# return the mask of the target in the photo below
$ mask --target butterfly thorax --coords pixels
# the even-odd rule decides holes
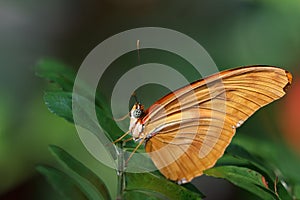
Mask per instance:
[[[130,116],[130,122],[129,129],[133,138],[134,141],[138,141],[144,137],[144,132],[143,134],[144,126],[142,122],[142,118],[145,116],[144,107],[142,104],[136,103],[132,108],[129,114]]]

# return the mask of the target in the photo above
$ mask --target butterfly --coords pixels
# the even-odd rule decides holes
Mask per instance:
[[[138,102],[134,105],[129,113],[130,119],[129,131],[120,138],[121,139],[129,133],[138,144],[134,151],[141,145],[145,143],[145,150],[149,155],[155,165],[166,178],[175,181],[180,184],[189,182],[194,178],[203,174],[203,171],[214,166],[218,159],[223,155],[225,150],[230,143],[237,129],[253,114],[260,108],[284,96],[287,88],[292,83],[292,74],[283,69],[271,66],[247,66],[223,71],[192,83],[168,94],[157,101],[146,110],[142,104]]]

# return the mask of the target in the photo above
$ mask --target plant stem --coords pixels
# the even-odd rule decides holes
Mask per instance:
[[[125,161],[124,157],[123,142],[119,142],[117,143],[118,151],[118,159],[117,157],[118,167],[117,174],[118,178],[117,195],[117,200],[122,200],[123,196],[123,192],[125,189],[125,172],[124,174],[125,168]]]

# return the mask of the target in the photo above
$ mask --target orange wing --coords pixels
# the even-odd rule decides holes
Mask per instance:
[[[143,118],[144,132],[148,137],[146,144],[146,150],[149,154],[157,168],[169,179],[180,182],[189,182],[195,177],[201,175],[203,171],[213,166],[216,162],[223,154],[235,133],[236,128],[240,126],[249,117],[261,107],[266,105],[284,96],[286,87],[291,84],[292,76],[289,72],[279,68],[262,66],[250,66],[225,71],[195,82],[167,95],[155,103],[146,111],[147,115]]]

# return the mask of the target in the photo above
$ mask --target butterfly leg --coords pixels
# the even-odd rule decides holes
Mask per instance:
[[[126,161],[125,165],[127,165],[129,160],[130,160],[133,155],[137,150],[143,143],[145,141],[146,137],[143,137],[142,140],[141,139],[139,143],[131,153],[127,160]]]
[[[131,131],[130,130],[128,131],[122,135],[122,136],[115,140],[112,144],[114,144],[120,141],[126,136],[129,134],[130,134]]]
[[[133,137],[129,138],[123,141],[124,144],[134,139],[132,138]]]

